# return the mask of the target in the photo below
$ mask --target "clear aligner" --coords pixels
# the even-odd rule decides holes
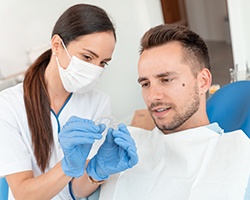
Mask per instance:
[[[104,123],[108,129],[110,127],[114,129],[117,129],[118,126],[115,119],[112,115],[102,115],[95,120],[95,124],[97,124],[97,125],[101,123]]]

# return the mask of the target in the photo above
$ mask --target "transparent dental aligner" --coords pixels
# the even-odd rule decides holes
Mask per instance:
[[[97,124],[97,125],[101,123],[103,123],[107,126],[105,127],[108,128],[110,127],[114,129],[117,129],[118,125],[116,122],[115,118],[111,115],[102,115],[95,120],[95,124]]]

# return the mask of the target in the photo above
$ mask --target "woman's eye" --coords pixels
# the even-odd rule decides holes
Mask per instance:
[[[101,61],[101,66],[103,67],[108,66],[108,63],[103,61],[102,63]]]
[[[91,57],[87,55],[83,55],[83,57],[85,61],[89,61],[93,59]]]

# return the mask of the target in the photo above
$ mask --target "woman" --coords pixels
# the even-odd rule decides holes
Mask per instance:
[[[106,139],[95,156],[91,160],[87,168],[88,174],[84,170],[90,151],[95,140],[100,140],[105,129],[105,124],[96,125],[94,121],[101,115],[110,113],[110,105],[108,96],[93,89],[102,74],[107,63],[111,60],[116,41],[115,28],[104,10],[96,6],[84,4],[79,4],[71,7],[63,13],[56,23],[52,32],[51,49],[42,54],[26,72],[23,84],[19,84],[0,93],[0,158],[0,176],[5,176],[11,190],[8,199],[74,199],[73,195],[85,197],[92,193],[109,175],[122,171],[135,165],[138,161],[135,146],[125,126],[120,124],[117,130],[109,129]],[[113,159],[112,166],[104,162],[106,149],[112,154],[106,159]],[[120,162],[122,158],[127,156],[124,162]],[[123,138],[122,133],[126,133],[126,139]],[[126,151],[126,147],[130,147],[131,151]],[[120,164],[119,170],[115,165]],[[103,163],[98,163],[99,158]],[[119,143],[119,139],[124,141]],[[72,186],[71,190],[68,185]]]

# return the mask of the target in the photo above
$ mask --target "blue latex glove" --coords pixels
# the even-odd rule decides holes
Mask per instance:
[[[103,124],[95,125],[93,121],[73,116],[67,122],[63,127],[59,135],[59,141],[61,146],[64,153],[64,157],[62,160],[62,168],[64,172],[67,176],[75,177],[79,177],[83,175],[86,161],[90,151],[93,143],[97,140],[101,139],[102,137],[101,133],[105,130],[106,126]]]
[[[129,132],[127,128],[123,123],[118,126],[118,130],[114,130],[109,127],[106,138],[104,142],[99,149],[96,155],[89,161],[86,171],[88,174],[90,176],[96,180],[104,180],[108,178],[108,176],[125,170],[132,167],[138,163],[138,158],[137,151],[134,140],[131,137]]]

